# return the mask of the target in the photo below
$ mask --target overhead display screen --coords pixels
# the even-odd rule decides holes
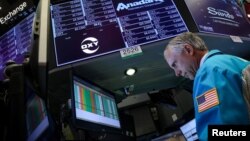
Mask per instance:
[[[208,1],[200,0],[185,0],[185,1],[190,12],[197,26],[199,31],[202,32],[221,34],[226,35],[231,35],[245,37],[250,37],[250,24],[247,19],[243,13],[235,0],[206,0]]]
[[[11,29],[6,33],[0,37],[0,80],[2,80],[4,79],[3,72],[6,62],[10,60],[14,61],[19,64],[23,62],[25,53],[30,52],[32,44],[31,45],[32,37],[32,28],[34,13],[32,13]]]
[[[117,51],[123,48],[145,44],[165,39],[175,36],[180,33],[188,31],[186,26],[175,5],[172,0],[97,0],[51,0],[51,13],[54,42],[57,66],[60,66],[110,53]]]
[[[13,27],[22,20],[35,11],[37,0],[0,0],[0,36],[1,36],[8,31],[9,31],[9,29]]]

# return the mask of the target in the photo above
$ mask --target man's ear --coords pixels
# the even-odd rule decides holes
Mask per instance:
[[[194,49],[191,45],[187,44],[184,46],[185,53],[186,53],[193,56],[194,54]]]

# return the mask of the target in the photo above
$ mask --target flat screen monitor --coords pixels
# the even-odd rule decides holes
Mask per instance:
[[[12,28],[10,30],[0,37],[0,80],[3,80],[4,78],[3,72],[7,61],[12,60],[19,64],[23,63],[25,55],[25,53],[29,52],[31,51],[32,41],[32,29],[34,13],[33,13],[29,15],[15,26]]]
[[[198,141],[198,137],[196,129],[196,123],[195,119],[193,119],[189,121],[180,127],[180,129],[184,136],[187,141]]]
[[[236,0],[206,0],[208,1],[200,0],[185,0],[185,2],[194,20],[199,31],[201,32],[226,35],[231,35],[250,38],[250,24],[246,16],[243,12],[240,6],[238,5]]]
[[[26,84],[26,107],[26,118],[27,136],[27,141],[32,141],[37,140],[43,138],[42,136],[45,132],[45,131],[49,129],[50,124],[47,110],[46,109],[45,103],[38,95],[37,97],[37,93],[32,87],[32,86],[27,83]]]
[[[121,127],[120,121],[119,118],[117,106],[113,93],[110,92],[94,84],[87,81],[76,76],[72,76],[72,105],[73,117],[76,127],[81,128],[92,131],[98,131],[102,130],[111,131],[118,131]]]
[[[75,62],[76,62],[114,52],[131,46],[142,45],[170,38],[188,30],[173,0],[102,0],[98,1],[88,0],[51,0],[51,17],[54,43],[57,67]]]

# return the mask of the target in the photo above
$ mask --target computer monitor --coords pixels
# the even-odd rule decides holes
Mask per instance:
[[[113,93],[102,88],[97,85],[79,77],[74,75],[75,76],[71,76],[71,80],[72,82],[71,86],[72,96],[72,102],[73,120],[75,124],[76,127],[79,128],[85,129],[91,131],[109,131],[107,132],[118,131],[121,127],[121,126],[118,113],[117,105]]]
[[[46,130],[48,130],[51,125],[50,124],[47,110],[45,104],[44,100],[41,99],[37,94],[37,93],[30,83],[26,82],[25,93],[26,91],[26,118],[27,136],[27,141],[32,141],[40,139],[38,138],[43,138],[42,134],[44,134]]]
[[[187,141],[198,141],[198,137],[196,129],[196,123],[195,119],[193,119],[189,121],[180,127],[180,129],[184,136]]]
[[[0,80],[3,80],[4,78],[3,72],[5,68],[6,62],[10,60],[14,61],[19,64],[23,63],[25,56],[25,54],[29,53],[31,51],[32,43],[32,27],[33,23],[34,13],[33,13],[29,15],[16,25],[3,35],[0,38]]]
[[[33,78],[28,76],[30,72],[26,63],[22,64],[18,64],[8,67],[10,74],[6,96],[7,96],[8,104],[6,108],[9,113],[6,114],[8,118],[7,121],[6,140],[17,140],[15,139],[32,141],[35,140],[47,140],[51,139],[54,135],[55,131],[55,126],[53,121],[47,109],[45,101],[38,96],[40,92],[35,83]],[[14,132],[14,137],[13,135]]]

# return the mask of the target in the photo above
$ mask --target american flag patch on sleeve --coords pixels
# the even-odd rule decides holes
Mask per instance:
[[[196,98],[198,106],[198,111],[201,112],[202,112],[215,106],[219,104],[219,102],[216,88],[214,88],[210,90],[205,92],[205,93],[197,97]]]

